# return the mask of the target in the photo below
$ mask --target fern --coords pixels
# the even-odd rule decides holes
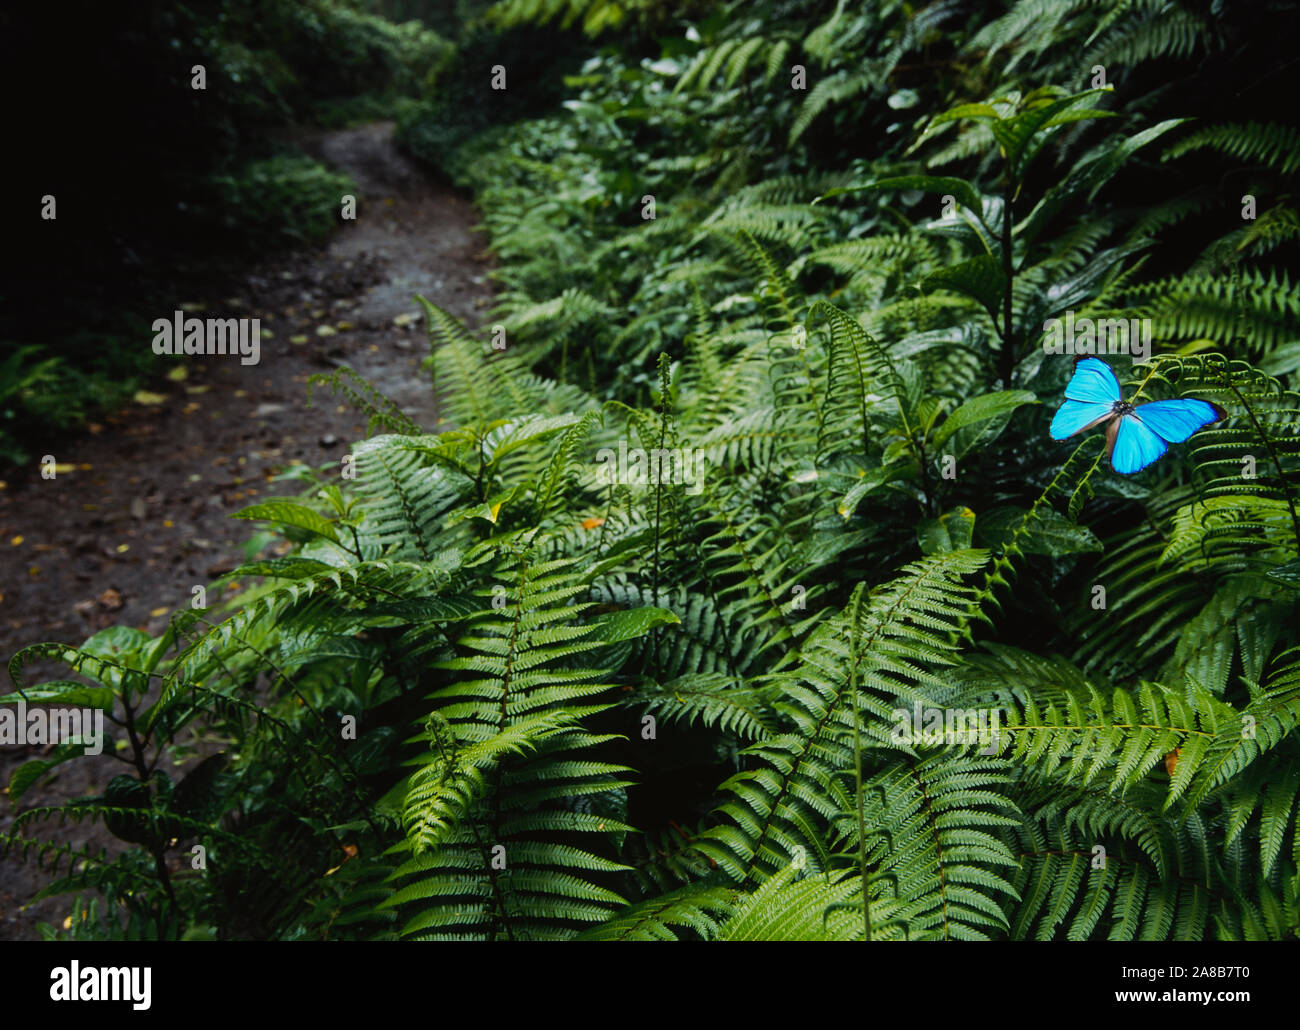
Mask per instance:
[[[593,703],[610,685],[600,683],[601,669],[565,667],[565,662],[674,618],[667,612],[644,608],[598,623],[573,623],[590,606],[567,603],[585,588],[569,560],[534,565],[527,555],[503,554],[498,574],[510,577],[506,605],[469,622],[457,645],[465,654],[439,663],[440,668],[467,674],[433,695],[435,717],[426,733],[431,749],[409,782],[404,815],[407,837],[394,851],[406,857],[393,875],[402,886],[382,904],[407,910],[400,934],[425,938],[503,937],[508,939],[564,936],[567,926],[604,920],[621,899],[587,877],[624,866],[597,853],[559,842],[570,834],[591,834],[598,840],[627,827],[611,810],[598,816],[604,798],[624,784],[622,767],[579,755],[605,738],[583,728],[582,720],[606,708],[609,702]]]
[[[1300,168],[1300,130],[1273,123],[1248,122],[1211,126],[1190,134],[1167,149],[1163,160],[1172,160],[1199,149],[1212,148],[1228,155],[1239,161],[1255,161],[1283,175],[1289,175]]]

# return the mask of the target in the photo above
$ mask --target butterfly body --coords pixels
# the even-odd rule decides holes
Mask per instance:
[[[1107,453],[1114,471],[1123,474],[1133,474],[1151,465],[1167,451],[1169,443],[1181,443],[1199,429],[1224,417],[1222,409],[1203,400],[1190,398],[1134,404],[1123,399],[1117,379],[1108,365],[1093,356],[1076,360],[1074,375],[1064,391],[1066,399],[1052,421],[1050,432],[1053,439],[1063,440],[1104,423],[1107,431]]]

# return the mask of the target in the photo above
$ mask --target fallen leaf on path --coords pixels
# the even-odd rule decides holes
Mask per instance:
[[[98,596],[98,603],[105,609],[111,611],[119,610],[125,605],[121,594],[118,590],[110,587]]]
[[[186,380],[188,374],[188,369],[184,366],[178,366],[167,373],[167,379],[178,382]]]
[[[319,325],[316,330],[317,335],[326,337],[330,336],[337,335],[337,330],[328,325]]]
[[[135,403],[143,405],[156,405],[164,403],[167,399],[165,395],[143,390],[135,392],[132,399]]]
[[[167,614],[169,610],[167,607],[159,607],[150,611],[150,617],[158,617]]]

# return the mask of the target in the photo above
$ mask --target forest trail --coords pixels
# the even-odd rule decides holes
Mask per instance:
[[[149,390],[77,435],[49,446],[60,468],[54,481],[31,473],[0,488],[0,649],[6,662],[20,647],[43,640],[77,644],[101,628],[118,623],[158,634],[173,609],[189,605],[193,590],[245,561],[244,546],[258,524],[231,519],[232,512],[276,495],[298,493],[297,485],[270,483],[270,478],[293,462],[316,466],[341,459],[350,441],[365,437],[367,420],[320,386],[306,407],[307,378],[346,363],[369,379],[423,426],[434,428],[434,409],[428,375],[420,369],[428,341],[413,295],[418,293],[474,326],[491,298],[484,238],[474,232],[478,214],[464,197],[434,183],[395,145],[391,121],[299,137],[299,146],[357,180],[357,219],[342,226],[326,245],[273,258],[207,297],[177,297],[175,306],[199,317],[257,317],[272,336],[262,341],[260,364],[244,367],[235,355],[185,358],[184,376]],[[37,921],[51,921],[68,906],[65,898],[19,909],[45,879],[34,869],[0,859],[0,939],[33,939]],[[51,784],[35,788],[22,798],[23,807],[100,791],[121,765],[102,758],[63,764]],[[42,748],[0,745],[0,784]],[[87,824],[49,833],[64,842],[111,844],[107,831]],[[7,800],[0,802],[0,832],[8,832],[14,818]]]

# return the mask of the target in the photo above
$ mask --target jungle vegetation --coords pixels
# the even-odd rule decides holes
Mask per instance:
[[[34,643],[14,656],[5,698],[103,709],[128,765],[103,796],[23,810],[0,846],[51,869],[50,892],[99,892],[65,936],[316,939],[1294,940],[1300,932],[1300,291],[1296,277],[1300,130],[1277,111],[1296,79],[1285,51],[1296,4],[1153,0],[882,3],[776,0],[716,5],[606,0],[506,0],[469,11],[434,88],[398,111],[400,139],[434,171],[473,191],[498,260],[499,305],[474,332],[422,296],[439,424],[418,425],[347,368],[313,384],[363,410],[371,427],[342,464],[286,472],[279,494],[239,513],[293,545],[289,554],[250,561],[226,578],[258,585],[206,608],[179,610],[161,637],[118,626],[79,643]],[[1044,348],[1045,322],[1149,319],[1150,354],[1104,354],[1126,398],[1211,400],[1224,414],[1133,476],[1113,472],[1100,430],[1057,443],[1047,433],[1075,363]],[[56,819],[103,820],[130,848],[117,856],[44,844],[40,829]],[[10,800],[80,750],[72,743],[16,774]],[[23,669],[36,660],[62,662],[69,678],[31,682]],[[499,63],[508,77],[499,104],[488,82]]]

